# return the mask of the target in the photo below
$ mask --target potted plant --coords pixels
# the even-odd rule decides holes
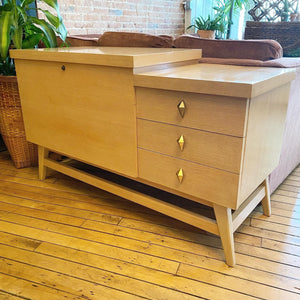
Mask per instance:
[[[194,24],[190,25],[187,29],[194,27],[196,30],[197,28],[197,33],[200,37],[205,38],[214,39],[215,37],[215,31],[217,31],[224,32],[225,28],[225,25],[224,20],[221,14],[217,14],[214,18],[211,18],[210,14],[205,20],[204,18],[200,16],[198,17],[194,20]]]
[[[244,8],[245,8],[249,7],[252,2],[252,0],[220,0],[219,2],[218,0],[218,5],[213,9],[220,15],[222,15],[225,23],[225,27],[224,30],[226,33],[226,38],[229,39],[230,37],[231,31],[231,27],[233,23],[232,19],[233,21],[234,14],[238,14]]]
[[[9,49],[14,48],[18,49],[25,48],[35,48],[41,41],[47,47],[57,47],[57,34],[64,42],[66,37],[67,33],[60,14],[57,0],[41,0],[52,12],[47,9],[40,9],[45,16],[45,20],[30,15],[31,7],[35,0],[2,0],[0,8],[0,105],[0,129],[3,139],[15,165],[18,168],[36,164],[37,160],[37,151],[36,146],[26,141],[25,131],[22,114],[16,74],[14,63],[9,54]]]

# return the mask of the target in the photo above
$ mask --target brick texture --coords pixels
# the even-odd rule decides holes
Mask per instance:
[[[62,17],[67,28],[69,34],[93,34],[102,33],[106,31],[121,31],[138,32],[154,34],[161,34],[178,35],[184,33],[184,12],[182,0],[104,0],[58,0]],[[38,6],[43,8],[39,1]]]

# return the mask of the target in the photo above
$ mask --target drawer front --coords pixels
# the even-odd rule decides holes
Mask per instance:
[[[243,138],[230,136],[203,131],[182,127],[140,119],[138,121],[138,147],[175,157],[191,161],[216,168],[225,170],[236,173],[240,173],[241,160],[241,156],[243,145]]]
[[[137,117],[139,118],[162,122],[214,132],[241,137],[245,136],[244,135],[245,120],[248,103],[248,99],[212,95],[200,94],[144,88],[136,88],[137,104]],[[183,99],[184,107],[181,108],[182,115],[177,107]]]
[[[186,161],[168,156],[145,150],[139,148],[138,154],[139,178],[159,185],[163,189],[166,187],[186,194],[231,208],[236,208],[238,188],[239,179],[239,175]],[[177,172],[182,169],[182,174]]]

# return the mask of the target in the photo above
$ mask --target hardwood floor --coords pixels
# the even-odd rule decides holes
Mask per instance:
[[[233,268],[227,267],[224,262],[224,256],[219,238],[140,206],[67,177],[61,174],[55,173],[42,182],[37,180],[37,168],[15,169],[6,152],[0,152],[0,299],[140,299],[233,299],[300,299],[300,166],[296,169],[271,197],[272,201],[272,216],[268,218],[262,215],[260,206],[242,225],[235,234],[236,259],[237,265]]]

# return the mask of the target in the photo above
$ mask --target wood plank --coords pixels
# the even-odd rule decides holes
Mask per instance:
[[[279,252],[291,254],[299,257],[300,255],[300,246],[298,245],[293,245],[277,241],[273,241],[268,239],[262,239],[262,247],[269,249],[278,251]]]
[[[161,244],[170,247],[177,256],[170,256],[170,252],[166,253],[161,250],[160,255],[164,254],[171,259],[179,260],[182,262],[187,262],[198,265],[199,261],[195,256],[191,261],[192,256],[189,257],[181,255],[183,254],[179,251],[175,251],[179,245],[181,249],[188,252],[192,252],[198,255],[205,255],[205,256],[218,258],[218,253],[220,251],[215,250],[213,252],[199,244],[195,245],[194,243],[186,243],[178,241],[173,241],[164,235],[163,239],[158,236],[157,239],[151,239],[152,243],[157,244],[159,240],[163,242]],[[243,244],[236,243],[236,247],[238,247],[236,253],[237,257],[245,259],[245,256],[240,254],[247,252],[254,255],[256,254],[257,257],[247,257],[247,265],[250,267],[254,265],[259,269],[263,269],[266,264],[268,264],[268,268],[273,269],[273,273],[282,269],[282,275],[286,274],[286,268],[290,268],[287,266],[281,266],[276,263],[272,264],[272,262],[274,255],[273,251],[261,254],[257,252],[258,247],[247,247],[243,248]],[[221,247],[220,242],[216,243],[216,239],[212,239],[211,241],[204,235],[200,240],[205,244],[220,248]],[[294,276],[299,277],[295,268],[291,268],[289,272]],[[262,263],[261,255],[263,255],[265,258],[271,261],[267,263]],[[131,236],[128,230],[123,233],[127,236]],[[143,236],[150,239],[150,236],[143,232]],[[97,228],[95,223],[89,227],[96,226],[93,228]],[[123,230],[119,229],[117,233],[121,233]],[[219,255],[222,257],[222,251]],[[287,257],[290,259],[292,257]],[[137,237],[132,236],[133,238]]]
[[[300,220],[300,210],[299,212],[295,211],[290,211],[283,208],[286,208],[286,205],[281,205],[281,203],[275,203],[275,201],[273,201],[272,204],[272,213],[274,216],[278,216],[282,217],[287,218],[298,220]],[[261,208],[257,206],[256,211],[262,212]]]
[[[35,181],[36,181],[36,183],[41,183],[41,181],[39,182],[38,179],[36,171],[35,170],[34,177],[31,175],[34,175],[27,172],[19,172],[18,170],[14,169],[1,168],[1,176],[3,176],[3,178],[6,174],[8,176],[5,178],[12,179],[16,182],[21,182],[23,178],[25,182],[26,180],[32,183]],[[52,177],[50,177],[45,180],[45,183],[53,183],[56,179]]]
[[[243,224],[242,224],[238,231],[246,235],[254,236],[263,238],[281,242],[294,245],[300,245],[300,237],[283,233],[272,231],[274,230],[268,230],[264,228],[259,228]]]
[[[294,193],[294,194],[298,195],[300,191],[300,187],[293,185],[284,183],[280,185],[279,190],[283,190]]]
[[[300,289],[299,267],[293,265],[293,258],[299,259],[300,236],[297,227],[289,226],[287,219],[299,220],[299,193],[291,186],[285,186],[286,190],[278,189],[272,196],[273,217],[270,222],[261,215],[261,207],[257,208],[254,214],[243,223],[235,234],[235,240],[237,264],[234,268],[227,267],[222,260],[223,256],[220,239],[190,226],[163,216],[114,196],[62,175],[54,175],[50,182],[41,187],[36,174],[36,168],[16,170],[7,159],[7,155],[0,152],[0,195],[27,201],[27,207],[16,203],[1,203],[0,218],[8,218],[8,222],[1,222],[0,233],[0,243],[22,250],[65,261],[78,265],[78,270],[82,270],[83,266],[90,270],[98,269],[110,276],[116,274],[139,282],[138,289],[149,284],[159,296],[159,290],[170,291],[175,295],[213,299],[213,297],[239,299],[240,295],[246,296],[252,286],[254,297],[268,299],[267,290],[275,300],[277,291],[280,299],[299,297]],[[1,273],[0,286],[10,278],[18,278],[1,292],[12,295],[10,299],[17,297],[35,299],[39,297],[29,281]],[[121,218],[118,224],[102,219],[89,219],[83,220],[82,216],[64,215],[58,210],[61,206],[86,213],[90,211],[99,214],[104,210],[108,216],[117,216]],[[16,259],[20,264],[16,272],[24,272],[23,263],[21,256]],[[111,241],[117,245],[122,245],[119,237],[130,242],[122,247],[110,245]],[[185,275],[175,274],[179,265],[184,267]],[[45,204],[38,209],[29,206],[37,203]],[[30,265],[38,269],[44,267],[36,265],[36,258]],[[100,242],[91,241],[97,236],[104,239]],[[64,292],[71,299],[76,298],[66,292],[71,287],[67,287]],[[111,235],[107,245],[105,236]],[[2,171],[7,171],[9,175],[3,175]],[[10,251],[5,251],[4,256],[9,255]],[[86,272],[83,276],[87,276],[91,272]],[[76,219],[84,221],[77,223]],[[114,281],[111,287],[115,288]]]
[[[274,201],[281,202],[285,204],[291,204],[296,207],[294,208],[297,209],[298,209],[300,205],[300,197],[294,197],[289,195],[273,194],[271,198]]]
[[[18,219],[18,223],[31,225],[30,224],[34,223],[36,228],[45,228],[49,230],[54,230],[57,232],[75,236],[80,236],[80,232],[82,232],[82,236],[83,238],[87,237],[86,231],[83,231],[77,228],[72,229],[72,227],[68,226],[61,226],[40,220],[31,221],[31,219],[18,215],[23,212],[18,211],[18,214],[7,214],[3,215],[2,219],[13,221]],[[104,240],[109,243],[109,239],[106,234],[118,233],[118,236],[123,236],[125,240],[129,237],[134,240],[138,240],[138,235],[133,232],[123,230],[119,227],[115,228],[104,223],[90,221],[86,221],[82,226],[85,228],[89,228],[94,230],[98,230],[104,233],[103,237],[96,238],[91,236],[92,233],[88,235],[90,239],[97,241],[97,240],[101,241]],[[215,247],[220,248],[220,243],[218,238],[214,237],[205,237],[204,235],[204,246],[198,245],[188,244],[182,249],[186,249],[187,252],[194,248],[197,253],[205,255],[211,255],[209,248],[205,245],[209,245]],[[161,237],[159,236],[156,238],[145,232],[143,235],[146,239],[140,240],[149,243],[151,240],[151,244],[155,242],[161,241]],[[215,253],[214,257],[222,257],[222,249],[215,249]],[[173,247],[176,248],[177,241],[171,242],[169,239],[168,243],[169,247]],[[160,252],[159,247],[156,251],[154,248],[150,252],[148,251],[152,249],[147,249],[147,253],[153,253],[151,252],[155,250],[155,256]],[[164,239],[160,245],[164,246],[167,241]],[[214,241],[218,241],[217,243]]]
[[[172,250],[174,251],[171,252],[173,252],[175,256],[169,257],[172,259],[178,259],[181,257],[185,259],[182,261],[186,261],[189,262],[194,261],[193,263],[195,263],[195,260],[197,261],[198,260],[199,262],[199,259],[196,259],[196,258],[197,256],[192,255],[190,259],[187,260],[188,257],[185,255],[186,256],[182,256],[182,255],[180,252]],[[193,252],[200,254],[203,254],[203,250],[198,246],[194,248]],[[154,249],[151,250],[152,254],[157,253],[156,255],[160,255],[161,256],[163,252],[162,251],[162,250],[155,251],[154,253],[153,252]],[[189,247],[187,247],[187,251],[191,251],[191,248]],[[294,271],[290,270],[290,274],[293,274],[293,272]],[[210,252],[207,253],[207,254],[204,252],[205,255],[209,255]],[[169,249],[167,252],[168,256],[169,254]],[[277,268],[278,268],[278,266],[274,266]],[[222,252],[221,249],[220,251]]]
[[[92,198],[87,196],[83,197],[71,194],[59,193],[55,193],[59,196],[53,196],[54,192],[50,190],[32,188],[25,185],[6,184],[0,186],[0,199],[6,202],[13,201],[14,204],[17,201],[19,205],[27,206],[34,207],[43,203],[46,203],[50,210],[59,212],[60,211],[56,204],[62,209],[60,213],[63,213],[66,207],[70,208],[69,212],[73,212],[75,216],[88,218],[86,214],[89,213],[98,213],[103,215],[103,220],[107,219],[109,221],[116,223],[120,222],[120,216],[143,220],[147,219],[161,223],[166,223],[166,217],[163,217],[158,213],[152,210],[142,207],[131,202],[110,194],[106,197],[104,196],[99,199],[97,198]],[[14,200],[10,197],[5,197],[4,195],[13,195],[14,197],[23,198],[19,200]],[[76,210],[81,210],[83,212],[75,213]],[[25,198],[27,199],[23,202],[21,201]],[[66,209],[66,214],[70,215]],[[1,196],[2,193],[5,194]]]
[[[126,207],[131,209],[136,208],[134,209],[141,208],[131,202],[104,191],[68,177],[69,180],[59,179],[57,180],[47,188],[43,188],[25,183],[16,183],[9,181],[6,177],[1,182],[0,190],[2,194],[12,195],[35,200],[38,195],[40,200],[51,201],[56,201],[65,205],[73,204],[74,207],[79,206],[83,206],[83,203],[89,205],[89,204],[111,206],[115,208]],[[143,207],[140,211],[146,211]],[[151,209],[148,213],[153,212]]]
[[[248,272],[250,271],[246,272],[246,273],[250,273]],[[221,263],[221,262],[220,261],[220,263]]]
[[[88,280],[77,279],[76,275],[80,272],[84,273],[86,271],[84,267],[81,269],[79,267],[69,270],[74,274],[66,275],[69,265],[60,260],[60,269],[62,272],[59,271],[53,261],[45,262],[45,268],[42,268],[31,265],[32,259],[26,260],[26,255],[20,250],[13,249],[10,247],[5,248],[10,252],[8,256],[18,257],[22,257],[27,263],[23,263],[13,260],[5,258],[2,258],[3,273],[10,276],[15,276],[21,279],[25,280],[29,277],[31,282],[33,282],[33,286],[40,285],[47,290],[54,287],[58,294],[63,294],[59,297],[63,297],[66,292],[70,294],[75,298],[80,297],[80,298],[97,299],[101,297],[109,299],[140,299],[140,297],[133,294],[124,292],[111,288],[104,283],[114,281],[114,276],[102,275],[101,280],[95,281],[92,275]],[[0,253],[3,253],[4,247],[1,246]],[[34,253],[31,258],[35,257]]]
[[[256,211],[251,214],[251,218],[263,220],[267,222],[274,223],[274,227],[277,224],[287,225],[291,227],[300,228],[300,220],[295,219],[286,217],[279,215],[273,215],[269,217],[267,217],[261,214],[261,212],[258,212]]]
[[[251,226],[259,228],[266,229],[277,232],[291,235],[298,236],[300,235],[300,229],[296,227],[292,227],[288,225],[276,224],[272,223],[262,219],[251,219]]]
[[[80,193],[70,193],[62,191],[41,188],[29,186],[25,184],[17,184],[6,182],[2,185],[0,185],[0,193],[17,196],[23,198],[31,199],[46,202],[49,204],[56,203],[61,206],[65,206],[82,209],[85,208],[94,212],[98,212],[125,217],[143,220],[147,220],[161,224],[172,224],[181,228],[192,228],[191,226],[171,218],[162,215],[154,211],[113,195],[98,189],[100,193],[92,196]],[[209,217],[213,216],[205,212],[213,209],[201,206],[207,210],[199,210],[199,205],[197,205],[197,212],[203,213]],[[87,184],[84,184],[82,188],[79,184],[77,189],[85,191]],[[73,182],[74,187],[77,181],[72,179],[68,182]],[[187,208],[191,206],[191,201],[186,204]],[[97,188],[89,187],[93,190]],[[33,201],[30,205],[34,205]],[[194,228],[193,231],[198,230]],[[87,191],[88,194],[90,190]]]
[[[178,244],[181,240],[193,242],[219,247],[220,245],[220,238],[216,236],[207,234],[206,232],[191,230],[194,228],[188,228],[184,229],[177,226],[173,226],[173,224],[169,224],[163,225],[155,223],[137,220],[122,218],[121,222],[118,225],[118,233],[121,233],[126,236],[134,238],[138,238],[140,234],[140,228],[143,228],[143,235],[149,235],[149,239],[155,238],[154,235],[158,236],[157,243],[159,242],[159,237],[164,236],[163,244],[167,241],[164,239],[169,237],[178,240],[177,242]],[[258,236],[252,236],[240,233],[234,233],[235,242],[239,242],[251,245],[261,246],[261,238]],[[102,225],[97,222],[88,220],[82,225],[85,228],[96,229]]]
[[[20,297],[16,295],[12,295],[11,293],[8,293],[4,291],[0,291],[0,299],[5,300],[16,300],[25,299],[22,297]]]
[[[300,197],[298,192],[295,192],[290,189],[289,188],[287,185],[287,189],[285,189],[281,188],[285,186],[284,185],[283,183],[282,185],[280,185],[278,189],[272,194],[275,195],[280,195],[293,198],[296,199],[298,199]]]
[[[213,291],[211,285],[193,281],[180,277],[160,272],[160,273],[149,270],[148,276],[143,275],[143,281],[151,279],[159,284],[163,283],[172,290],[164,289],[160,287],[141,282],[141,288],[139,288],[139,282],[128,277],[124,278],[123,280],[116,274],[112,275],[108,275],[103,271],[97,268],[91,268],[84,264],[84,266],[79,266],[69,261],[59,259],[31,252],[22,254],[22,250],[18,249],[14,251],[5,249],[1,250],[4,253],[9,252],[7,256],[16,259],[21,256],[29,265],[33,261],[37,261],[36,265],[40,265],[41,269],[44,266],[51,269],[58,269],[58,272],[62,272],[60,277],[64,279],[63,273],[70,272],[75,277],[79,276],[87,278],[89,282],[94,281],[101,285],[102,280],[104,285],[114,284],[116,288],[119,284],[123,290],[125,289],[124,284],[129,288],[133,290],[136,294],[156,299],[158,298],[165,297],[172,299],[195,299],[197,298],[192,296],[209,297],[209,299],[218,299],[218,297],[233,297],[238,296],[238,294],[226,289],[220,289],[215,286]],[[241,299],[248,299],[248,297],[241,296]],[[178,289],[181,291],[186,291],[186,293],[177,291]],[[69,277],[66,282],[70,281]],[[38,274],[42,272],[40,269]],[[130,282],[133,285],[130,287]],[[94,293],[95,295],[99,296],[98,294]]]
[[[161,274],[157,274],[157,271],[151,269],[143,270],[143,266],[131,265],[117,260],[113,260],[102,256],[100,257],[91,253],[74,250],[56,245],[43,243],[38,250],[39,252],[57,256],[63,258],[68,259],[104,269],[134,277],[138,274],[139,279],[153,282],[155,283],[164,285],[163,281],[169,279],[165,276]],[[274,286],[288,291],[289,289],[296,292],[295,287],[299,282],[285,276],[281,277],[277,275],[253,269],[249,269],[238,265],[234,268],[228,268],[222,261],[218,261],[214,259],[201,259],[203,269],[210,269],[215,270],[217,274],[221,273],[234,278],[241,278],[258,282],[262,282],[267,285]]]
[[[33,180],[32,179],[28,179],[21,177],[14,176],[10,170],[7,170],[3,172],[2,173],[2,169],[0,175],[0,180],[7,181],[15,183],[20,183],[24,184],[25,183],[29,185],[43,188],[47,188],[51,187],[55,188],[55,186],[51,183],[55,181],[55,179],[53,178],[49,178],[49,180],[41,181],[37,180],[37,178]],[[7,175],[3,173],[11,173]]]
[[[212,251],[205,252],[209,249],[205,248],[204,246],[204,248],[198,245],[196,246],[194,250],[195,253],[207,255],[211,255],[212,254],[208,254]],[[150,246],[152,247],[148,247],[147,250],[148,253],[151,253],[155,255],[161,255],[162,252],[161,249],[157,248],[153,245]],[[248,251],[248,253],[256,253],[254,252],[258,250],[256,248],[252,249],[243,249],[242,247],[242,252]],[[181,253],[177,251],[177,259],[181,257],[182,257],[182,255]],[[271,251],[269,258],[272,258],[273,260],[273,254]],[[290,273],[293,274],[293,270],[290,270]],[[259,256],[260,258],[261,253],[260,253],[256,256]],[[218,251],[217,250],[216,255],[218,255]],[[150,248],[152,250],[149,252]],[[220,249],[221,253],[222,254],[222,251]],[[174,258],[172,257],[172,259],[176,259]],[[95,237],[92,238],[95,239]],[[188,246],[191,247],[191,246],[192,245]],[[11,218],[14,219],[16,218]],[[48,234],[47,237],[49,236]],[[185,257],[185,259],[184,262],[186,259]],[[100,240],[102,240],[101,238]],[[132,243],[131,245],[133,245]],[[206,250],[204,249],[208,249]],[[264,254],[263,252],[262,254]],[[222,257],[222,255],[220,256]]]
[[[159,249],[146,242],[141,242],[132,240],[125,238],[99,232],[88,231],[77,227],[70,227],[60,224],[53,225],[54,228],[60,228],[59,233],[43,230],[7,222],[1,220],[0,223],[1,227],[1,231],[26,237],[34,240],[52,242],[67,246],[71,244],[80,250],[85,251],[87,250],[91,252],[111,255],[115,258],[121,259],[129,262],[134,261],[142,265],[172,273],[175,273],[178,267],[178,263],[167,259],[163,259],[158,255]],[[24,220],[28,225],[32,224],[32,220],[23,216],[19,216],[18,221]],[[14,219],[13,215],[9,214],[1,216],[2,219]],[[39,223],[44,223],[45,226],[50,224],[40,220]],[[148,255],[152,252],[156,254],[155,256]],[[64,233],[62,233],[62,228],[65,228]],[[144,249],[143,253],[138,251]],[[82,233],[80,238],[80,232]]]
[[[225,287],[230,286],[233,290],[238,291],[241,293],[262,299],[299,299],[299,294],[286,291],[273,287],[272,287],[247,280],[236,278],[234,280],[228,276],[223,274],[216,274],[211,271],[199,268],[191,265],[181,264],[178,271],[178,275],[188,278],[195,279],[200,281],[207,282],[211,281],[211,279],[213,276],[215,285],[221,287]]]
[[[298,214],[300,213],[300,208],[298,205],[298,210],[295,205],[291,204],[281,203],[283,202],[278,202],[274,200],[273,202],[272,200],[272,207],[278,209],[279,211],[283,211],[283,215],[285,214],[289,214],[293,213]]]
[[[25,279],[0,273],[0,282],[2,282],[2,289],[5,289],[6,292],[10,294],[19,296],[22,299],[51,299],[55,300],[66,299],[66,300],[71,299],[75,300],[76,299],[87,299],[85,298],[70,294],[62,291],[58,291],[57,289],[53,288],[49,288],[41,284],[36,283]]]
[[[298,167],[295,168],[293,172],[291,172],[291,176],[292,175],[300,176],[300,173],[299,164]]]
[[[81,265],[65,260],[52,257],[47,255],[31,252],[24,250],[2,245],[0,248],[0,256],[6,256],[3,260],[3,273],[20,277],[25,279],[30,276],[30,281],[50,287],[54,285],[57,290],[65,291],[78,296],[88,297],[90,299],[99,299],[100,296],[106,299],[126,299],[151,298],[168,297],[174,299],[189,299],[190,295],[187,295],[181,292],[177,292],[166,288],[151,284],[125,276],[110,273],[97,268],[85,265]],[[191,297],[191,299],[196,299],[196,297]]]
[[[176,276],[139,265],[134,260],[132,263],[124,262],[118,259],[112,259],[108,257],[88,252],[61,246],[54,244],[44,243],[35,251],[34,256],[37,253],[43,254],[47,256],[54,257],[62,259],[64,263],[74,263],[85,266],[86,269],[85,274],[80,274],[80,276],[89,276],[88,267],[99,269],[102,273],[104,269],[114,274],[120,274],[127,277],[130,280],[136,278],[144,282],[153,284],[154,293],[158,291],[162,287],[170,284],[171,291],[168,292],[170,296],[175,296],[177,292],[181,297],[185,297],[184,293],[180,293],[180,289],[176,287],[176,281],[181,286],[185,284],[187,287],[182,289],[189,294],[188,299],[194,299],[189,290],[186,284],[189,281],[183,280],[182,284],[180,283],[181,279]],[[7,240],[10,245],[19,246],[14,237],[7,234]],[[211,290],[210,286],[202,285],[204,293],[206,289]],[[177,291],[175,294],[172,290]],[[165,291],[162,288],[161,292]]]
[[[41,202],[33,201],[16,197],[9,196],[0,194],[0,201],[5,203],[28,207],[38,210],[50,211],[50,214],[55,212],[66,216],[70,216],[70,219],[73,221],[73,225],[79,225],[83,223],[85,218],[97,220],[101,220],[109,222],[116,224],[120,221],[120,217],[107,215],[108,214],[103,214],[87,210],[88,211],[84,211],[79,209],[73,209],[69,207],[48,204]]]
[[[153,214],[152,210],[147,211],[147,209],[132,203],[133,202],[119,203],[114,201],[114,208],[109,207],[102,201],[103,206],[97,202],[87,203],[84,201],[76,201],[63,198],[49,196],[36,193],[33,194],[22,189],[21,192],[17,187],[13,194],[19,197],[13,197],[6,195],[0,195],[2,210],[5,208],[6,211],[15,212],[41,219],[57,222],[66,223],[70,225],[80,225],[86,220],[94,220],[101,221],[105,223],[118,224],[122,218],[126,217],[138,220],[143,220],[169,226],[171,225],[177,228],[186,228],[193,229],[193,231],[200,231],[200,230],[174,219],[158,214],[159,213]],[[44,201],[31,201],[31,198]],[[27,199],[20,198],[23,192],[23,194]],[[12,192],[9,188],[8,193]],[[0,190],[3,191],[3,190],[0,185]],[[48,202],[44,202],[48,198]],[[57,202],[57,206],[53,205]]]
[[[300,183],[300,174],[295,173],[294,175],[289,175],[288,179],[290,180],[299,181]]]
[[[263,281],[271,285],[270,280],[272,281],[272,279],[268,273],[261,272],[248,269],[237,265],[234,269],[236,271],[235,276],[243,277],[249,279],[249,274],[253,274],[251,281],[252,280],[256,280],[258,276],[260,280],[264,279]],[[180,244],[180,248],[183,249],[183,243],[178,240],[174,240],[173,244],[171,244],[171,240],[165,234],[170,235],[175,232],[171,227],[168,231],[167,227],[164,232],[165,236],[158,236],[157,239],[152,238],[151,241],[156,244],[160,242],[169,248],[175,248],[177,242],[177,249]],[[216,265],[217,261],[206,258],[201,260],[201,264],[199,261],[195,264],[200,265],[199,264],[205,268],[211,269],[213,265]],[[219,272],[223,272],[226,274],[230,275],[233,269],[225,268],[221,261],[219,261],[219,267],[215,270]],[[289,285],[292,290],[294,290],[293,284],[290,286],[291,281],[290,280],[283,280],[282,284],[279,284],[279,286],[286,289]],[[130,234],[128,230],[121,229],[117,230],[119,235],[123,230],[125,235],[129,235],[133,238],[138,238],[139,232],[138,234],[138,229],[135,235]],[[156,224],[149,224],[148,230],[155,231],[156,231]],[[142,224],[136,224],[135,228],[142,228],[141,227],[145,228],[145,225],[141,223]],[[191,244],[186,246],[186,251],[190,251],[193,249]],[[149,233],[145,232],[147,233],[143,233],[143,236],[146,235],[146,238],[150,237]],[[91,223],[91,227],[97,228],[95,222],[93,222],[93,226]],[[192,261],[194,265],[195,263],[195,260]],[[149,226],[153,227],[153,230],[149,227]],[[194,248],[193,252],[195,252],[196,248]],[[161,230],[163,234],[163,227]],[[126,223],[123,224],[126,225]]]
[[[50,221],[59,223],[63,223],[67,222],[67,224],[75,226],[80,226],[83,222],[84,224],[85,219],[83,218],[74,217],[70,215],[68,217],[66,215],[59,214],[49,211],[50,210],[47,211],[35,208],[25,207],[19,205],[7,203],[2,201],[0,201],[1,205],[1,215],[6,213],[7,212],[13,212],[17,214],[18,215],[27,215],[37,219],[42,219]],[[67,220],[66,222],[66,216]]]
[[[290,185],[294,187],[300,187],[300,180],[295,180],[291,178],[289,178],[285,180],[284,184],[286,185]]]

